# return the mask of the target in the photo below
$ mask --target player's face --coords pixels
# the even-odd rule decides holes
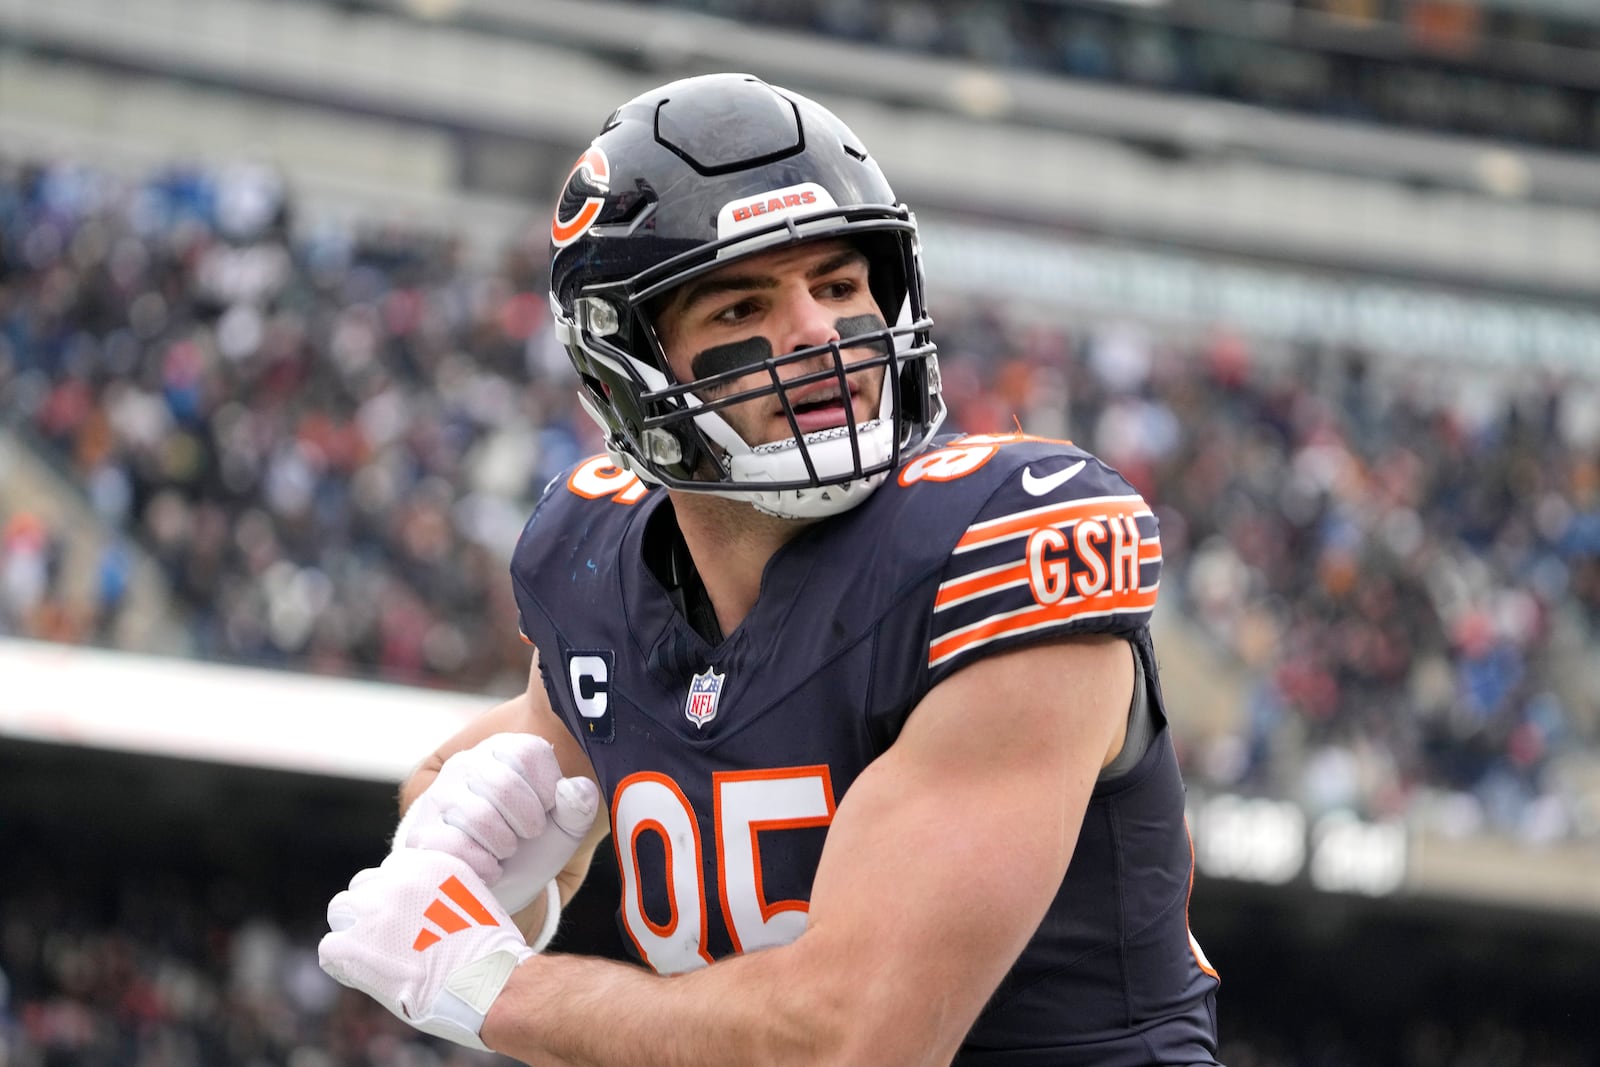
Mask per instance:
[[[681,286],[657,316],[656,326],[672,372],[682,383],[746,366],[752,371],[722,386],[699,391],[706,400],[771,383],[761,364],[766,358],[836,341],[883,325],[883,316],[868,286],[868,260],[848,242],[835,240],[785,247],[735,263]],[[847,375],[848,398],[834,377],[786,391],[802,434],[847,425],[845,403],[850,403],[857,425],[877,417],[884,369],[880,366]],[[775,392],[721,410],[721,415],[751,446],[789,439],[794,435],[781,398]],[[825,352],[814,358],[783,366],[778,373],[785,382],[832,366],[832,356]],[[847,365],[871,358],[878,350],[862,346],[843,349]]]

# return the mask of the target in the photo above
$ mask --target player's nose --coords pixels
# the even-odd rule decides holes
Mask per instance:
[[[790,294],[785,302],[784,335],[780,340],[778,351],[788,353],[831,343],[840,340],[835,310],[817,299],[809,290],[803,289]]]

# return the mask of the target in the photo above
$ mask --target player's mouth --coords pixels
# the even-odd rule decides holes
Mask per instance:
[[[822,382],[815,385],[788,391],[788,401],[793,409],[795,422],[802,434],[849,425],[844,399],[836,382]],[[849,392],[850,401],[855,410],[855,418],[858,425],[870,418],[870,414],[859,411],[859,386],[852,382]],[[776,415],[787,425],[788,419],[781,410]]]

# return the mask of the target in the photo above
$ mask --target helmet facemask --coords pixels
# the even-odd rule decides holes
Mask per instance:
[[[932,324],[922,307],[914,273],[918,269],[914,220],[900,207],[883,218],[852,220],[835,211],[813,219],[790,219],[758,233],[698,250],[689,256],[579,298],[581,323],[561,323],[569,349],[581,350],[594,375],[584,374],[585,408],[607,432],[608,447],[618,463],[648,481],[674,489],[745,500],[762,512],[792,519],[816,518],[845,511],[867,497],[901,461],[923,447],[945,416],[939,393],[936,350],[928,335]],[[866,314],[838,321],[839,340],[791,352],[767,354],[682,382],[671,373],[655,325],[655,313],[668,293],[702,275],[772,248],[841,236],[849,238],[867,257],[870,287],[877,302],[896,300],[896,323]],[[736,405],[776,397],[794,433],[784,440],[750,445],[720,413]],[[793,392],[833,381],[844,400],[845,425],[808,432],[800,430]],[[866,376],[881,377],[878,411],[869,419],[858,419],[849,393]],[[606,383],[619,376],[626,377],[632,417],[616,418],[618,389]],[[765,380],[725,393],[730,384],[763,373]]]

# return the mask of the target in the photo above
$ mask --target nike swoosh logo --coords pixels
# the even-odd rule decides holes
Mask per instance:
[[[1030,468],[1025,468],[1022,477],[1022,487],[1029,495],[1040,496],[1048,494],[1075,477],[1086,465],[1086,460],[1080,460],[1075,464],[1060,471],[1041,477],[1034,474]]]

